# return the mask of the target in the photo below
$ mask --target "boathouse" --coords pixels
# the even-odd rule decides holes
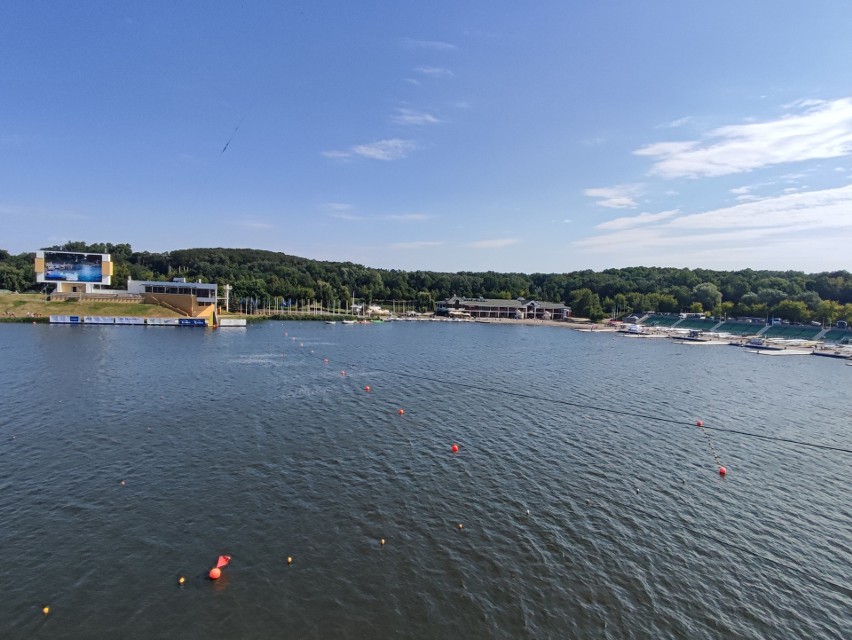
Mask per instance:
[[[519,298],[514,300],[478,298],[470,298],[455,296],[437,303],[436,316],[445,316],[456,315],[465,313],[474,318],[536,319],[543,320],[564,320],[570,318],[571,308],[561,303],[544,302]]]

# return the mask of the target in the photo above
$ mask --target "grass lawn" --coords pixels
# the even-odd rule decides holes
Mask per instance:
[[[169,309],[156,305],[133,303],[106,302],[96,301],[92,302],[71,300],[67,301],[47,302],[42,294],[11,294],[0,294],[0,319],[11,318],[46,317],[52,315],[126,316],[131,317],[181,317],[181,315]]]

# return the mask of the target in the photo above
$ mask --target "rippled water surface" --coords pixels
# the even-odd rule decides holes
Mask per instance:
[[[0,325],[0,587],[0,638],[852,638],[852,454],[692,426],[699,417],[705,425],[852,450],[852,368],[830,358],[761,358],[727,346],[694,346],[545,327],[403,322],[358,326],[270,322],[241,329]],[[205,578],[221,552],[234,557],[219,581]],[[719,477],[712,448],[730,473]]]

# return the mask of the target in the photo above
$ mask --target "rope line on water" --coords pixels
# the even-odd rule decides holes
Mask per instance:
[[[766,562],[829,586],[841,593],[849,595],[852,591],[847,587],[819,574],[809,572],[801,566],[789,563],[757,552],[745,546],[711,535],[705,530],[699,530],[683,522],[674,523],[663,515],[650,512],[635,505],[608,497],[607,502],[623,509],[627,509],[651,519],[670,525],[674,524],[697,538],[703,536],[721,546],[732,549],[761,561]],[[473,384],[440,379],[422,375],[394,371],[370,366],[371,370],[393,375],[403,376],[438,383],[459,386],[489,393],[497,393],[530,399],[545,401],[620,415],[626,415],[675,424],[701,428],[704,433],[711,452],[718,466],[722,467],[718,454],[707,431],[710,427],[704,426],[702,422],[688,422],[657,416],[652,416],[621,410],[608,409],[588,404],[490,388]],[[716,428],[716,430],[752,437],[848,453],[852,453],[852,450],[741,431],[732,429]],[[358,368],[357,365],[326,357],[320,359],[325,364],[332,364]],[[405,420],[426,427],[431,425],[410,416]],[[393,403],[382,401],[390,407]],[[345,375],[350,380],[350,375]]]
[[[694,428],[695,422],[625,410],[597,406],[592,404],[542,396],[505,389],[496,389],[464,382],[437,378],[420,374],[416,374],[385,369],[370,365],[372,370],[394,375],[423,380],[440,384],[466,388],[488,393],[495,393],[501,395],[568,406],[612,414],[639,418]],[[766,440],[791,444],[812,448],[848,454],[852,454],[852,449],[836,446],[822,444],[722,427],[716,427],[703,425],[703,429],[710,430]],[[347,364],[342,361],[329,359],[329,361],[339,364]],[[348,366],[357,366],[353,364]]]

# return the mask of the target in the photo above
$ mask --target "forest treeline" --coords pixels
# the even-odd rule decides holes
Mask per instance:
[[[795,323],[813,321],[833,323],[839,320],[852,321],[852,274],[845,270],[812,274],[796,271],[718,271],[702,269],[639,267],[562,273],[432,272],[375,269],[353,263],[317,261],[265,250],[213,248],[182,249],[164,253],[134,252],[129,244],[71,242],[44,250],[110,253],[114,264],[112,287],[124,289],[128,277],[138,280],[169,280],[179,277],[233,287],[231,298],[235,305],[247,299],[263,307],[266,300],[286,300],[296,304],[320,300],[324,305],[345,307],[352,299],[374,303],[406,301],[424,311],[433,309],[436,301],[452,296],[512,299],[521,297],[571,305],[574,315],[598,320],[614,313],[620,316],[647,311],[700,313],[744,317],[778,317]],[[15,291],[41,291],[45,285],[35,283],[33,252],[14,255],[0,248],[0,289]]]

